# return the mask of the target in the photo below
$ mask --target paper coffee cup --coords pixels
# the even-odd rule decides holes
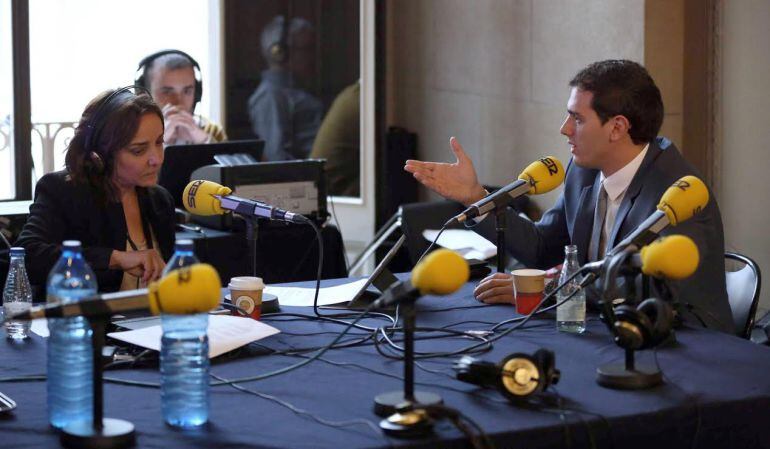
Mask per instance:
[[[230,292],[232,304],[246,311],[253,319],[259,319],[261,315],[262,295],[265,286],[261,278],[257,277],[241,276],[243,277],[235,277],[231,278],[228,288]]]
[[[531,313],[534,309],[542,300],[544,287],[545,271],[536,269],[521,269],[512,271],[513,279],[513,289],[516,306],[518,313],[524,315]]]

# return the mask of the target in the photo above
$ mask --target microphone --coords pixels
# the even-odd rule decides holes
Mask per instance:
[[[302,215],[284,210],[278,208],[259,201],[242,198],[232,195],[231,189],[211,181],[203,180],[196,180],[190,182],[184,189],[182,198],[185,209],[191,213],[202,216],[221,215],[228,211],[233,211],[245,216],[261,217],[276,220],[286,221],[300,224],[309,223],[309,219]]]
[[[675,226],[691,217],[702,210],[708,204],[709,196],[708,189],[700,179],[689,174],[679,179],[670,187],[666,190],[657,206],[657,210],[652,214],[629,235],[610,251],[608,255],[614,255],[620,252],[627,251],[634,252],[653,241],[665,227],[670,224]]]
[[[549,192],[563,183],[565,176],[564,170],[560,161],[554,157],[548,156],[532,163],[523,170],[517,180],[488,195],[470,206],[462,213],[452,218],[460,223],[472,218],[478,217],[498,208],[507,206],[515,199],[526,194],[539,194]]]
[[[401,281],[386,290],[381,297],[373,303],[373,308],[384,308],[406,300],[415,299],[421,296],[430,294],[435,295],[445,295],[455,292],[468,281],[470,273],[468,264],[460,255],[453,251],[445,249],[439,249],[426,256],[422,262],[415,266],[412,271],[410,280]]]
[[[148,310],[155,315],[160,313],[181,314],[190,314],[206,312],[217,307],[220,301],[221,284],[218,272],[209,264],[195,264],[190,266],[176,269],[158,281],[151,283],[148,288],[96,295],[84,299],[78,302],[34,307],[24,312],[8,317],[4,321],[19,320],[30,320],[38,318],[54,318],[79,316],[90,317],[110,316],[119,313],[140,310]]]
[[[659,238],[650,244],[642,248],[638,253],[628,257],[620,271],[621,274],[633,273],[639,271],[652,277],[676,280],[686,279],[696,271],[699,264],[699,252],[697,246],[691,238],[683,235],[672,235]],[[586,264],[580,269],[597,276],[605,270],[609,260],[619,255],[609,256],[603,260]]]

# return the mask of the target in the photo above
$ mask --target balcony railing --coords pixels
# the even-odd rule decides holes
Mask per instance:
[[[74,132],[76,122],[38,122],[32,124],[32,150],[33,166],[35,181],[44,174],[64,168],[64,152]],[[0,123],[0,155],[7,151],[11,151],[11,129],[7,120]],[[13,169],[12,164],[1,164],[0,169],[0,178],[9,180]]]

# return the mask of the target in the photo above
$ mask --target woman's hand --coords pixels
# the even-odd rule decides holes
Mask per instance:
[[[476,287],[474,291],[474,295],[476,299],[482,302],[490,304],[495,303],[502,303],[515,304],[512,280],[512,275],[505,273],[494,273],[481,281]]]
[[[137,251],[113,251],[110,258],[110,269],[120,269],[130,274],[140,278],[146,284],[160,278],[165,265],[165,263],[156,249],[149,249]]]

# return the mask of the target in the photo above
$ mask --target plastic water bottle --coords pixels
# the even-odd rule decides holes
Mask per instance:
[[[26,271],[24,262],[25,252],[24,248],[18,247],[12,247],[10,250],[10,265],[3,293],[3,304],[5,318],[26,311],[31,307],[32,299],[32,295],[31,288]],[[25,320],[23,321],[11,321],[4,323],[8,338],[20,340],[27,338],[30,326],[30,321]]]
[[[161,402],[163,419],[167,424],[178,427],[194,427],[207,423],[209,410],[209,349],[207,333],[208,316],[205,312],[201,314],[183,315],[161,314],[163,333],[161,344],[160,368],[161,372]],[[174,270],[199,262],[193,253],[193,240],[177,240],[174,254],[164,269],[163,276]]]
[[[48,342],[47,373],[48,414],[50,425],[61,428],[72,422],[93,419],[93,377],[92,330],[86,318],[80,317],[47,319],[50,334]],[[47,299],[50,304],[75,302],[97,293],[97,283],[95,275],[82,256],[80,241],[64,241],[62,249],[62,255],[49,274],[47,284]]]
[[[566,285],[559,291],[557,303],[559,303],[577,290],[580,290],[564,303],[557,307],[557,329],[560,331],[576,333],[583,333],[586,328],[586,302],[585,291],[579,287],[580,280],[580,276],[576,276]],[[565,247],[565,258],[559,280],[559,284],[563,284],[569,277],[578,272],[580,268],[577,257],[577,246],[573,245],[569,245]]]

